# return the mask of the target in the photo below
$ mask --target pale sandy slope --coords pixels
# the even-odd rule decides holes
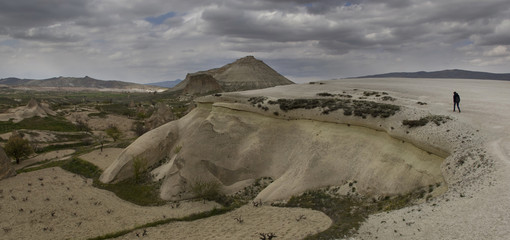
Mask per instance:
[[[164,240],[168,239],[179,240],[197,240],[208,239],[215,240],[260,239],[260,233],[273,233],[277,236],[276,239],[285,239],[287,240],[302,239],[307,236],[326,230],[331,223],[331,220],[321,212],[299,208],[282,208],[266,206],[260,207],[255,207],[250,205],[246,205],[229,213],[222,215],[190,222],[177,222],[152,228],[147,228],[147,238]],[[138,239],[137,234],[143,235],[143,230],[139,230],[118,238],[119,239]],[[242,222],[237,221],[242,218]]]
[[[441,114],[455,117],[461,123],[466,123],[479,130],[483,136],[478,145],[487,151],[487,155],[495,160],[495,171],[465,186],[462,183],[434,201],[388,213],[384,213],[372,216],[362,226],[356,239],[510,239],[510,106],[510,81],[463,80],[441,79],[353,79],[351,80],[340,80],[334,83],[345,87],[362,88],[386,91],[411,101],[420,101],[429,103],[424,108],[432,114]],[[461,96],[461,104],[462,113],[452,113],[452,91],[457,91]],[[468,182],[468,178],[460,181]]]
[[[213,203],[191,202],[184,202],[177,208],[173,208],[169,205],[157,207],[141,207],[120,199],[110,192],[92,187],[92,179],[86,179],[58,168],[51,168],[28,173],[23,173],[16,176],[0,181],[0,239],[84,239],[122,230],[147,223],[168,218],[183,217],[191,214],[210,210],[218,205]]]
[[[104,148],[103,150],[99,149],[90,152],[83,155],[79,156],[80,158],[93,164],[99,167],[100,169],[105,170],[118,156],[122,151],[124,149],[120,148]]]

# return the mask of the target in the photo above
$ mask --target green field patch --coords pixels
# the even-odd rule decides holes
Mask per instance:
[[[6,133],[15,130],[25,129],[30,130],[45,130],[65,132],[74,132],[79,131],[78,127],[65,119],[66,118],[60,117],[49,116],[44,118],[38,117],[34,117],[25,119],[17,123],[10,121],[0,121],[0,133]]]

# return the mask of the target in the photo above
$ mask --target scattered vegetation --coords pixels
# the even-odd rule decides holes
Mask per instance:
[[[348,116],[353,114],[360,117],[365,118],[368,116],[386,118],[393,115],[400,110],[400,107],[395,105],[380,103],[369,101],[365,101],[345,99],[279,99],[276,101],[269,101],[268,104],[278,104],[281,110],[285,111],[285,112],[296,109],[308,109],[321,108],[323,114],[328,114],[333,111],[341,109],[344,111],[344,115]]]
[[[77,125],[73,124],[62,117],[49,116],[44,118],[38,117],[28,118],[21,121],[17,123],[10,121],[0,121],[0,133],[4,133],[9,132],[15,130],[25,129],[30,130],[45,130],[65,132],[72,132],[81,131]]]
[[[265,100],[267,100],[267,97],[252,97],[248,99],[248,103],[249,102],[254,106],[258,104],[264,103]]]
[[[166,204],[166,202],[159,197],[159,193],[160,183],[150,182],[151,181],[137,182],[134,178],[130,178],[113,184],[107,184],[101,183],[98,179],[94,179],[94,186],[103,189],[110,191],[114,193],[120,198],[138,205],[145,206],[157,206]]]
[[[97,166],[81,159],[76,157],[69,160],[63,161],[60,167],[68,171],[73,173],[78,174],[87,178],[98,179],[102,172]]]
[[[381,100],[386,101],[395,101],[396,99],[390,96],[382,96]]]
[[[323,93],[317,93],[317,96],[326,97],[335,97],[348,98],[352,98],[352,95],[344,94],[333,94],[325,92],[321,92]]]
[[[147,175],[149,175],[145,173],[147,172],[147,162],[145,158],[140,157],[136,157],[132,159],[134,174],[135,182],[139,183],[140,182],[146,179],[142,179],[143,174]]]
[[[285,204],[275,206],[308,208],[324,212],[333,220],[333,224],[325,231],[306,238],[304,239],[344,239],[355,234],[365,219],[371,214],[399,209],[413,204],[418,199],[422,199],[423,197],[430,198],[432,195],[425,195],[428,190],[432,187],[428,186],[404,195],[391,196],[387,196],[380,199],[370,199],[357,196],[342,196],[335,193],[337,187],[333,187],[308,191],[298,196],[294,196]]]
[[[372,96],[380,97],[381,95],[382,94],[376,91],[365,91],[364,90],[363,95],[367,97]]]
[[[182,147],[183,146],[180,145],[176,146],[174,150],[174,154],[178,154],[182,149]]]
[[[39,147],[35,149],[35,152],[40,154],[41,153],[59,150],[68,149],[76,149],[82,147],[90,146],[94,143],[93,142],[88,140],[83,140],[85,141],[74,142],[76,143],[58,144],[51,144],[47,146],[43,147]]]
[[[193,194],[198,198],[205,200],[214,201],[218,199],[221,194],[221,185],[219,182],[215,181],[208,181],[201,179],[197,178],[190,183],[190,187]]]
[[[417,120],[403,120],[402,124],[411,128],[416,127],[424,126],[431,122],[435,123],[437,126],[441,126],[439,125],[443,124],[452,119],[448,116],[440,115],[431,115],[429,116],[423,117]]]
[[[136,136],[141,136],[146,133],[149,129],[146,128],[144,123],[140,121],[136,121],[138,122],[135,122],[133,126],[133,131],[138,135]]]
[[[122,135],[122,133],[117,126],[113,125],[110,125],[105,131],[105,133],[115,141],[117,141]]]

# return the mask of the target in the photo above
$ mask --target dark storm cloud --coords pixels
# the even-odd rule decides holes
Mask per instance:
[[[41,0],[37,1],[29,0],[2,0],[0,3],[0,22],[3,28],[19,28],[17,27],[26,28],[44,26],[80,17],[90,15],[86,8],[89,1],[79,0],[67,0],[63,1],[59,0]]]
[[[352,50],[377,48],[398,49],[399,45],[403,46],[414,41],[434,41],[438,43],[453,43],[465,40],[475,35],[490,35],[494,30],[495,24],[507,14],[510,7],[509,1],[445,1],[429,2],[405,0],[367,1],[346,1],[266,0],[257,5],[258,9],[254,11],[251,3],[245,10],[238,3],[233,10],[227,6],[206,9],[202,15],[202,19],[208,23],[207,31],[213,34],[238,38],[257,39],[279,42],[310,41],[318,41],[320,47],[337,54],[345,54]],[[296,11],[298,7],[306,9],[306,13]],[[506,39],[501,37],[492,37],[492,39]]]

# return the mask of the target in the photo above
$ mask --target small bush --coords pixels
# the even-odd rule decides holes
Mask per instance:
[[[396,99],[390,96],[383,96],[381,99],[384,101],[395,101]]]
[[[430,121],[426,118],[422,118],[418,120],[403,120],[402,124],[406,126],[409,126],[410,128],[422,126],[424,126]]]
[[[178,146],[176,146],[174,150],[174,153],[177,154],[182,150],[182,146],[180,145]]]
[[[416,127],[424,126],[430,122],[433,122],[438,126],[445,123],[449,120],[451,120],[451,118],[447,116],[439,115],[431,115],[429,116],[420,118],[419,120],[403,120],[402,124],[411,128]]]
[[[135,182],[139,183],[143,180],[143,173],[144,175],[147,171],[147,162],[145,158],[137,157],[136,157],[132,159],[133,167]]]
[[[325,92],[321,93],[317,93],[317,96],[328,97],[330,97],[335,96],[333,94]]]
[[[220,197],[221,184],[219,182],[215,181],[207,181],[200,179],[195,179],[191,184],[190,186],[193,193],[198,198],[204,199],[205,200],[214,201]]]

